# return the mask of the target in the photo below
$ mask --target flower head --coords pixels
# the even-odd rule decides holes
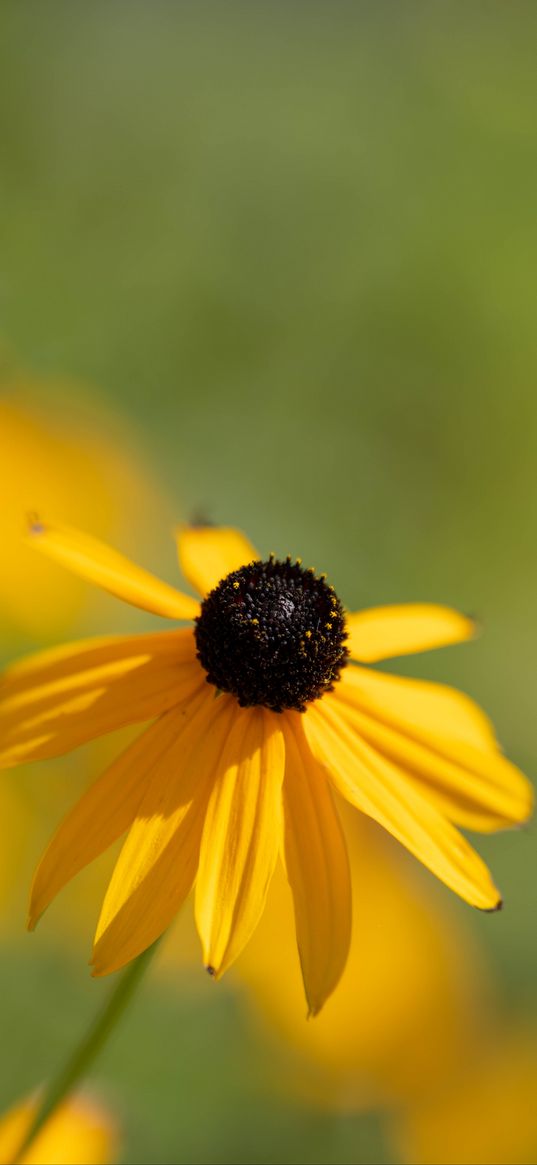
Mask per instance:
[[[281,852],[293,894],[300,961],[310,1013],[316,1013],[338,982],[347,958],[351,923],[350,865],[333,792],[382,825],[446,884],[477,908],[496,910],[501,901],[487,868],[455,826],[488,831],[525,821],[531,810],[530,785],[500,753],[488,720],[469,698],[451,689],[377,673],[364,664],[471,638],[474,628],[470,619],[442,606],[424,605],[379,608],[348,615],[324,577],[289,560],[262,559],[241,533],[227,528],[185,527],[179,533],[179,556],[184,575],[204,598],[201,605],[85,534],[39,522],[29,535],[38,549],[130,603],[173,620],[194,620],[192,627],[151,634],[90,640],[45,652],[10,667],[0,686],[1,765],[61,754],[88,740],[128,724],[153,721],[76,804],[55,835],[37,870],[31,896],[30,927],[69,879],[128,830],[99,918],[93,956],[94,974],[106,974],[134,958],[164,931],[196,882],[195,914],[207,969],[218,978],[239,955],[259,921],[277,859]]]

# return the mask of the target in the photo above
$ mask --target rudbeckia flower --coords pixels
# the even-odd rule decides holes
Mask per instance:
[[[179,533],[179,559],[185,577],[203,597],[201,605],[85,534],[37,522],[30,533],[37,548],[127,602],[175,621],[193,620],[193,627],[143,635],[102,638],[50,650],[11,666],[0,685],[1,763],[5,766],[64,753],[93,738],[131,723],[154,721],[81,798],[60,827],[37,869],[31,896],[30,928],[68,880],[128,830],[103,903],[93,951],[94,974],[114,972],[145,949],[167,928],[195,882],[195,915],[207,970],[218,979],[242,951],[259,921],[277,859],[281,852],[293,894],[300,959],[310,1014],[317,1012],[340,978],[349,951],[351,895],[348,858],[333,790],[386,829],[441,880],[474,907],[495,911],[501,902],[486,866],[455,826],[490,831],[526,820],[532,803],[527,779],[501,755],[486,717],[466,696],[447,688],[376,673],[366,664],[471,638],[472,620],[445,607],[426,605],[384,607],[348,615],[326,578],[290,559],[261,558],[242,534],[229,528],[185,527]]]

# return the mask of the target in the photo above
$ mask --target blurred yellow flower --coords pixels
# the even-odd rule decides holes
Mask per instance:
[[[109,1165],[117,1159],[119,1144],[117,1127],[102,1106],[95,1101],[84,1096],[78,1096],[64,1102],[50,1118],[23,1156],[17,1159],[20,1165]],[[10,1109],[0,1120],[0,1165],[11,1165],[37,1111],[38,1101],[37,1097],[30,1097]]]
[[[0,573],[0,618],[4,643],[20,634],[43,640],[66,630],[87,606],[89,593],[82,583],[66,574],[62,580],[46,559],[37,559],[23,539],[26,518],[39,503],[58,519],[92,526],[102,537],[110,538],[129,525],[133,510],[142,516],[138,534],[142,539],[164,505],[140,457],[131,449],[131,439],[114,440],[114,419],[94,396],[86,396],[79,386],[45,382],[25,376],[0,372],[0,540],[2,547],[2,569]]]
[[[354,885],[363,888],[354,905],[353,934],[348,963],[337,992],[314,1024],[304,1024],[300,1015],[301,985],[294,958],[294,931],[289,890],[283,877],[277,877],[262,920],[239,965],[239,976],[249,991],[250,1007],[266,1041],[265,1061],[268,1079],[276,1089],[322,1107],[350,1111],[382,1109],[384,1134],[397,1160],[419,1165],[530,1165],[537,1159],[537,1041],[529,1016],[525,1028],[503,1016],[489,967],[463,927],[388,838],[372,822],[344,816]]]
[[[533,1165],[537,1159],[537,1043],[535,1029],[527,1025],[525,1029],[499,1031],[496,1037],[461,1056],[458,1070],[442,1088],[407,1110],[399,1121],[395,1141],[403,1160],[412,1165]]]
[[[348,962],[337,991],[315,1023],[304,1023],[300,1006],[301,986],[295,955],[295,937],[289,889],[283,876],[275,878],[263,919],[240,962],[239,976],[249,990],[250,1007],[275,1047],[271,1063],[277,1086],[325,1107],[354,1111],[415,1100],[457,1071],[463,1051],[481,1038],[482,1027],[494,1005],[487,971],[472,939],[432,885],[428,885],[396,844],[369,819],[345,812],[344,820],[355,894],[353,904],[353,930]]]
[[[331,788],[390,832],[444,882],[475,907],[494,911],[501,901],[484,863],[452,823],[487,831],[526,820],[531,808],[531,789],[524,776],[499,753],[489,721],[471,700],[454,690],[377,673],[363,666],[345,667],[348,655],[363,664],[470,638],[472,621],[449,609],[431,605],[407,605],[346,614],[332,587],[298,561],[262,560],[238,530],[190,526],[179,532],[179,555],[185,577],[205,597],[201,605],[86,534],[36,520],[30,538],[42,552],[137,607],[176,620],[195,619],[195,628],[148,635],[91,640],[42,653],[9,668],[1,687],[2,766],[53,756],[117,728],[158,717],[80,800],[56,834],[35,876],[30,911],[31,927],[64,884],[129,829],[104,901],[93,953],[94,974],[113,972],[149,946],[169,925],[196,880],[196,917],[206,968],[218,978],[240,954],[258,924],[280,849],[293,893],[300,960],[310,1014],[316,1014],[339,980],[347,959],[351,927],[351,897],[347,850]]]

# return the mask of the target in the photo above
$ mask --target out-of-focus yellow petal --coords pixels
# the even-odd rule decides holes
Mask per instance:
[[[162,765],[164,756],[183,730],[187,710],[184,706],[167,712],[137,738],[82,795],[57,830],[46,850],[35,874],[31,894],[28,926],[33,929],[42,914],[59,891],[81,870],[101,854],[132,826],[149,781],[158,765]]]
[[[38,654],[10,667],[0,680],[0,767],[7,767],[24,761],[59,755],[87,741],[126,725],[150,719],[188,698],[202,680],[202,673],[196,660],[194,639],[191,630],[85,641]]]
[[[117,969],[136,956],[160,936],[172,920],[190,891],[196,874],[201,834],[208,800],[222,749],[236,713],[236,704],[228,695],[216,698],[214,691],[204,688],[194,711],[179,729],[169,747],[156,761],[150,781],[118,860],[106,895],[97,929],[93,956],[94,974],[101,975]]]
[[[362,668],[347,668],[334,692],[334,699],[360,737],[399,768],[442,812],[459,825],[486,832],[524,822],[531,814],[533,799],[531,785],[519,770],[500,753],[487,720],[473,702],[459,693],[441,687],[369,672]]]
[[[261,916],[280,846],[282,826],[281,792],[284,770],[284,741],[277,715],[262,708],[238,709],[234,726],[223,751],[209,803],[200,852],[200,862],[196,887],[196,921],[202,943],[204,962],[216,979],[230,966],[247,943]]]
[[[406,604],[372,608],[348,614],[345,619],[348,635],[347,645],[353,658],[362,662],[370,663],[403,655],[415,653],[468,640],[475,634],[475,624],[471,619],[450,608],[432,604]]]
[[[89,535],[69,527],[36,520],[32,523],[28,537],[31,544],[52,559],[124,601],[149,612],[176,620],[194,619],[200,609],[197,602],[131,562],[117,551]]]
[[[104,1108],[95,1101],[82,1096],[68,1099],[51,1117],[22,1157],[17,1157],[18,1165],[109,1165],[116,1160],[119,1148],[117,1128]],[[37,1111],[38,1102],[37,1098],[30,1098],[10,1109],[0,1120],[0,1165],[11,1165]]]
[[[316,1015],[339,981],[348,956],[351,931],[351,891],[349,865],[346,844],[325,771],[316,764],[304,739],[299,713],[283,720],[286,759],[283,792],[284,826],[284,859],[294,901],[298,945],[309,1014]]]
[[[201,526],[190,526],[186,524],[178,528],[177,535],[179,562],[183,575],[194,588],[203,596],[209,592],[226,576],[233,571],[259,558],[259,554],[243,533],[233,527]]]
[[[418,1097],[400,1120],[397,1138],[397,1156],[413,1165],[532,1165],[537,1159],[537,1053],[536,1032],[509,1031],[492,1044],[485,1043],[481,1048],[481,1055],[466,1055],[448,1084],[420,1103]]]
[[[438,811],[432,802],[353,731],[335,700],[325,696],[317,705],[311,705],[304,717],[304,729],[313,753],[328,769],[339,791],[349,802],[383,826],[442,881],[472,905],[485,910],[496,910],[501,904],[500,896],[483,861],[462,836]]]

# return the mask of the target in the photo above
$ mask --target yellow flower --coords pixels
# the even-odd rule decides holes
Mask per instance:
[[[377,673],[365,666],[345,666],[348,656],[362,664],[471,638],[473,622],[448,608],[413,604],[345,614],[332,586],[296,561],[261,560],[243,534],[227,528],[189,527],[179,531],[179,556],[185,578],[205,597],[202,606],[85,534],[36,522],[30,536],[43,552],[130,603],[174,620],[195,619],[194,629],[87,641],[47,651],[10,667],[1,685],[1,765],[54,756],[128,723],[155,721],[83,796],[59,829],[39,866],[32,889],[30,927],[71,877],[129,829],[104,900],[93,952],[94,974],[108,974],[136,956],[164,932],[196,881],[195,914],[207,969],[218,978],[237,957],[258,924],[280,850],[293,893],[300,960],[310,1013],[316,1013],[338,982],[348,956],[351,922],[351,893],[347,850],[330,786],[389,831],[447,885],[477,908],[496,910],[501,900],[485,865],[453,824],[488,831],[526,820],[531,808],[530,785],[500,753],[487,718],[468,698],[450,689]]]
[[[248,987],[251,1013],[276,1054],[264,1058],[272,1067],[275,1088],[326,1108],[360,1110],[416,1101],[459,1070],[461,1059],[482,1037],[482,1027],[496,1007],[486,964],[457,915],[438,899],[437,886],[428,883],[401,848],[371,820],[344,808],[343,821],[349,853],[354,894],[352,938],[347,966],[333,998],[314,1023],[304,1023],[300,1005],[301,993],[290,893],[282,873],[276,872],[263,918],[239,963],[240,980]]]
[[[525,1028],[512,1026],[500,1031],[476,1053],[461,1059],[458,1070],[444,1087],[403,1112],[395,1124],[397,1155],[413,1165],[533,1165],[537,1158],[537,1112],[535,1102],[537,1087],[537,1058],[535,1030],[528,1031],[527,1022]]]
[[[118,1151],[117,1131],[109,1116],[99,1104],[81,1095],[67,1101],[53,1114],[19,1161],[21,1165],[107,1165],[116,1159]],[[0,1120],[0,1165],[11,1165],[37,1111],[38,1100],[31,1096],[10,1109]]]
[[[130,438],[122,444],[113,438],[114,419],[93,395],[86,398],[79,384],[63,385],[55,381],[43,381],[0,369],[0,544],[2,548],[2,568],[0,572],[0,613],[2,641],[23,634],[42,641],[69,632],[81,612],[87,615],[88,591],[76,580],[67,576],[59,582],[56,571],[47,560],[38,558],[22,539],[25,515],[35,508],[37,497],[46,511],[60,516],[65,521],[91,526],[104,538],[113,538],[126,523],[128,513],[143,506],[143,527],[137,532],[146,540],[158,513],[162,513],[164,503],[141,459],[132,451]]]

